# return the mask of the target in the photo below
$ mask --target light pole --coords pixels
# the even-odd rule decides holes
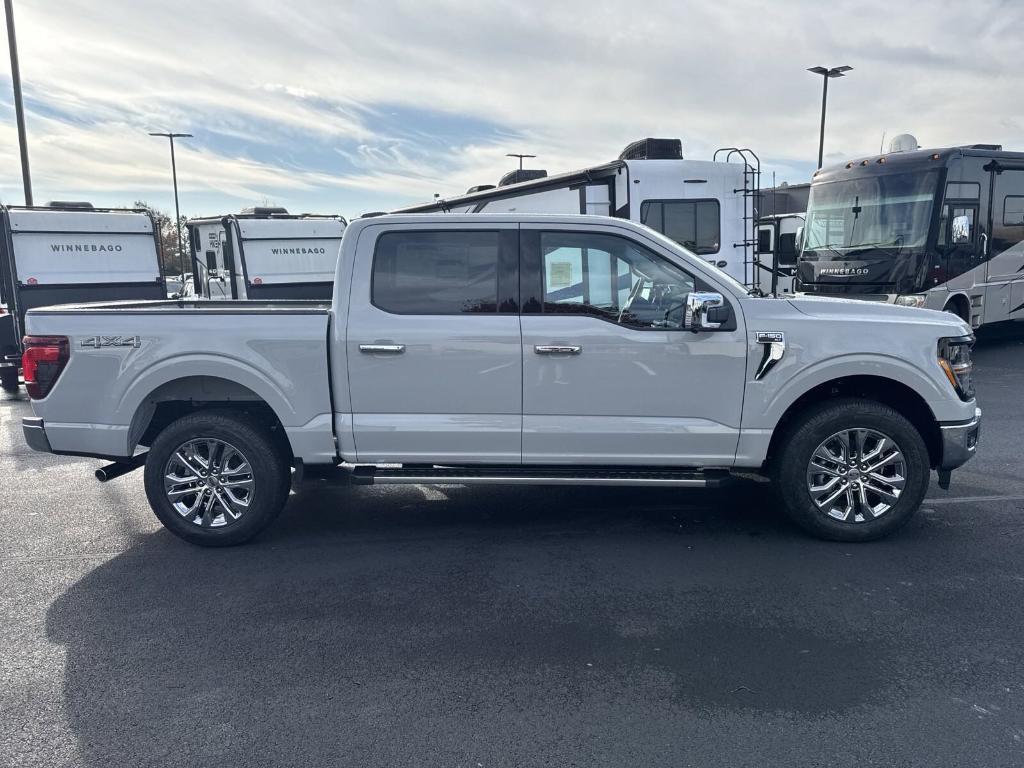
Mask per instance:
[[[521,171],[523,168],[523,158],[535,158],[538,156],[531,154],[507,153],[506,156],[510,157],[514,157],[519,159],[519,170]]]
[[[844,66],[829,68],[819,66],[808,68],[808,71],[823,76],[823,89],[820,130],[818,160],[817,168],[821,168],[823,163],[823,153],[825,122],[827,98],[828,84],[829,79],[836,78],[844,76],[844,73],[852,70],[852,66]]]
[[[20,73],[13,13],[13,0],[5,0],[5,10],[11,65],[11,73],[21,160],[25,205],[32,206],[33,201],[23,104]]]
[[[179,265],[181,269],[182,275],[184,275],[184,264],[179,204],[174,143],[174,138],[191,138],[193,134],[183,133],[157,132],[150,132],[149,135],[151,136],[168,138],[170,145],[170,151],[172,170],[172,176],[176,218],[175,220],[177,237]]]

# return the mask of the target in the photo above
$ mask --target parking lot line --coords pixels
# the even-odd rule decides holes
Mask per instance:
[[[995,502],[1000,501],[1024,501],[1024,495],[1009,495],[1007,496],[980,496],[964,497],[946,498],[942,497],[938,498],[928,498],[924,499],[923,504],[935,505],[961,503]]]

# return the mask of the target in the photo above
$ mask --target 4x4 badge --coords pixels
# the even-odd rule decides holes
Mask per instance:
[[[84,348],[123,347],[139,348],[141,345],[141,339],[138,335],[129,337],[121,336],[98,336],[88,337],[81,340],[80,346]]]
[[[761,380],[784,356],[786,349],[785,337],[783,332],[756,331],[755,334],[756,342],[765,346],[761,362],[755,374],[755,380]]]

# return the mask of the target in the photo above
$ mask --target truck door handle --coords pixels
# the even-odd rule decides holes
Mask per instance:
[[[397,344],[359,344],[359,352],[371,354],[402,354],[405,350],[405,345]]]
[[[534,350],[536,354],[560,354],[577,355],[582,352],[582,346],[552,345],[535,345]]]

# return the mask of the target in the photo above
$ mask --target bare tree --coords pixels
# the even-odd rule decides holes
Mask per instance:
[[[138,200],[133,203],[133,208],[145,210],[153,217],[159,236],[161,251],[161,263],[163,267],[164,274],[168,276],[179,275],[190,270],[190,256],[189,233],[187,227],[188,217],[182,216],[180,221],[182,252],[178,253],[178,236],[173,217],[144,201]]]

